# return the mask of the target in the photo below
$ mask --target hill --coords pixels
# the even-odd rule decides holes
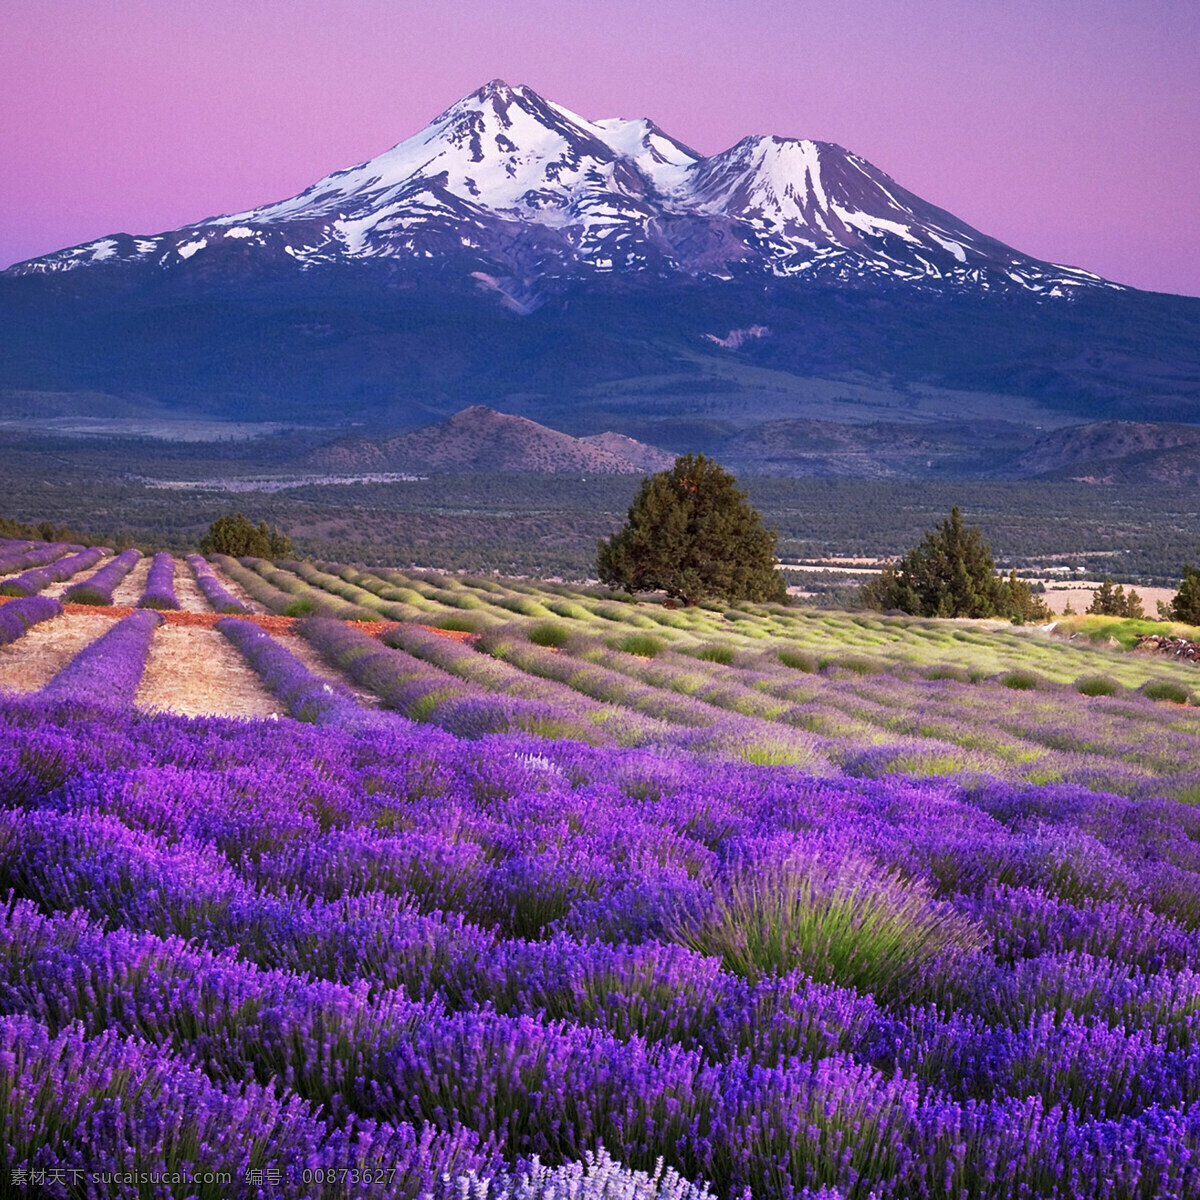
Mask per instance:
[[[1005,468],[1007,477],[1050,476],[1113,484],[1154,484],[1171,487],[1192,487],[1200,485],[1200,427],[1123,421],[1091,423],[1048,433]]]
[[[612,432],[578,439],[522,417],[507,415],[477,404],[426,428],[384,439],[346,438],[312,452],[312,464],[340,469],[369,470],[381,468],[422,472],[509,472],[551,474],[619,475],[652,472],[671,466],[675,456]]]

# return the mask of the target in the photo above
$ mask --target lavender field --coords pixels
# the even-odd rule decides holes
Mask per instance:
[[[159,556],[145,590],[194,611],[121,610],[43,686],[0,692],[0,945],[0,1192],[31,1196],[370,1197],[888,1198],[1193,1197],[1200,1188],[1200,670],[1091,640],[1089,623],[1057,631],[772,607],[673,609],[563,585],[258,560],[171,563]],[[143,676],[185,619],[227,649],[279,707],[275,719],[179,716],[146,703]],[[72,619],[51,596],[0,603],[12,661]],[[25,546],[11,551],[12,573],[42,569]]]

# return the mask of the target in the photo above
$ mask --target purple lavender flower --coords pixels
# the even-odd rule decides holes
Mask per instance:
[[[204,558],[198,554],[187,555],[186,561],[191,568],[202,593],[214,611],[225,614],[248,614],[250,609],[234,597],[215,575]]]
[[[112,551],[102,547],[95,547],[64,557],[59,557],[47,565],[28,570],[17,576],[0,582],[0,594],[22,597],[32,596],[54,583],[63,581],[92,566]]]
[[[217,623],[216,627],[242,652],[266,685],[287,707],[292,716],[304,721],[326,723],[353,721],[362,714],[349,692],[315,676],[289,651],[251,622],[228,616]]]
[[[103,606],[111,606],[113,591],[133,568],[141,557],[141,552],[134,547],[124,551],[86,580],[71,585],[63,595],[64,602]]]
[[[154,630],[164,620],[160,614],[151,610],[139,610],[115,623],[106,633],[85,647],[43,688],[42,695],[55,700],[69,700],[79,704],[124,707],[131,706],[145,667]]]
[[[58,601],[48,597],[33,596],[15,599],[0,605],[0,645],[5,645],[14,641],[23,635],[32,625],[62,614],[62,606]]]
[[[166,551],[155,554],[148,574],[146,585],[138,607],[165,610],[178,610],[180,606],[175,594],[174,583],[175,561],[172,555]]]

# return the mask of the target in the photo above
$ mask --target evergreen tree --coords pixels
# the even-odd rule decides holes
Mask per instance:
[[[1183,568],[1183,578],[1179,589],[1164,614],[1171,619],[1193,625],[1200,625],[1200,570],[1186,563]]]
[[[658,590],[691,606],[708,597],[735,603],[740,600],[786,602],[786,587],[775,563],[776,532],[763,527],[759,515],[746,501],[746,494],[736,487],[736,479],[705,455],[678,457],[672,469],[645,478],[629,510],[626,526],[598,546],[597,569],[602,583],[634,592]]]
[[[1033,597],[1028,585],[1016,580],[1015,573],[1006,580],[997,577],[991,551],[977,527],[964,525],[960,509],[956,505],[947,519],[931,532],[899,562],[885,567],[878,579],[863,588],[863,601],[869,608],[896,609],[917,615],[941,617],[965,617],[1024,616],[1024,609],[1039,616],[1045,611],[1044,603]]]
[[[220,553],[235,557],[251,556],[265,558],[278,558],[287,557],[293,552],[290,539],[275,527],[269,527],[264,520],[257,527],[241,513],[223,515],[213,522],[199,544],[200,551],[205,554]]]
[[[1046,621],[1051,619],[1052,614],[1041,595],[1034,592],[1030,584],[1018,579],[1014,569],[1003,583],[998,609],[1000,613],[1019,623],[1026,621]]]
[[[1113,580],[1106,576],[1101,585],[1094,593],[1092,602],[1086,610],[1088,614],[1102,615],[1141,619],[1145,615],[1141,598],[1133,588],[1127,595],[1122,585],[1114,585]]]

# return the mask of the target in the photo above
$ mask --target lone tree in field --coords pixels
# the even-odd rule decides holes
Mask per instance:
[[[1159,613],[1161,617],[1193,625],[1200,625],[1200,569],[1186,563],[1183,568],[1183,578],[1179,589],[1169,605],[1159,604]]]
[[[274,527],[268,527],[264,520],[256,526],[241,513],[223,515],[213,522],[199,544],[200,551],[205,554],[218,553],[234,557],[250,556],[275,559],[291,556],[292,550],[291,539]]]
[[[633,592],[659,590],[689,606],[709,597],[733,603],[742,600],[786,602],[786,586],[775,564],[776,531],[764,528],[759,515],[746,501],[746,493],[736,488],[736,479],[705,455],[677,457],[673,468],[645,479],[628,513],[628,523],[609,540],[599,542],[597,564],[600,580],[607,585]]]
[[[1017,620],[1048,618],[1049,613],[1043,601],[1013,571],[1007,578],[996,575],[992,553],[978,527],[964,525],[960,509],[954,506],[949,517],[934,530],[926,532],[921,543],[900,560],[885,567],[878,578],[863,587],[862,600],[866,607],[883,610],[895,609],[916,615],[935,617],[1002,617]]]

